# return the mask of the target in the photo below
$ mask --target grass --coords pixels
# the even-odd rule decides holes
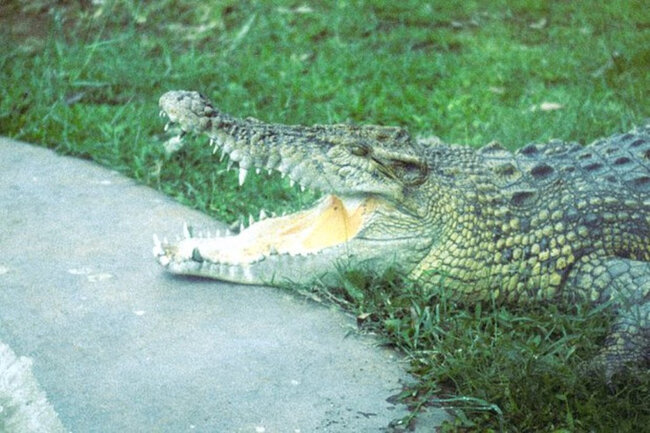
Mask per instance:
[[[442,406],[455,416],[455,422],[444,426],[443,431],[470,431],[629,432],[644,431],[650,416],[647,401],[650,391],[650,375],[647,371],[634,378],[620,378],[613,393],[599,376],[594,376],[588,366],[590,361],[597,353],[610,324],[610,319],[602,306],[577,305],[570,308],[556,305],[541,305],[526,309],[491,305],[462,306],[449,301],[444,292],[426,292],[389,269],[384,275],[369,276],[366,272],[348,270],[341,272],[337,289],[316,286],[315,294],[306,290],[318,299],[336,303],[355,313],[360,327],[383,338],[384,343],[396,347],[409,357],[413,373],[420,379],[418,385],[404,390],[402,397],[415,412],[427,406]],[[403,424],[409,426],[409,418]]]
[[[199,2],[162,0],[157,2],[9,0],[0,5],[0,134],[42,144],[60,152],[90,159],[125,173],[215,217],[229,221],[264,208],[278,212],[299,207],[309,199],[276,177],[251,176],[240,189],[235,174],[216,161],[202,141],[194,141],[173,156],[165,156],[156,99],[167,89],[198,89],[234,115],[251,115],[272,122],[312,124],[349,121],[404,126],[416,134],[435,134],[447,141],[477,146],[495,139],[513,149],[530,142],[556,137],[584,142],[628,128],[650,117],[650,11],[641,0],[580,2],[528,0],[482,2],[366,1],[221,1]],[[444,427],[451,431],[639,431],[650,424],[647,375],[610,393],[602,385],[577,373],[579,364],[593,354],[606,328],[606,316],[585,307],[565,311],[549,305],[526,311],[488,305],[465,309],[447,302],[441,294],[424,293],[394,275],[375,280],[351,271],[342,279],[340,291],[319,292],[365,318],[363,324],[406,353],[420,382],[404,394],[414,407],[435,402],[456,408],[457,424]],[[542,110],[542,103],[559,103],[559,110]]]

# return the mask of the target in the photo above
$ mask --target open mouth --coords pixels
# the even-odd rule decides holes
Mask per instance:
[[[242,265],[251,264],[274,255],[288,255],[292,256],[314,254],[324,249],[348,242],[358,234],[366,221],[378,205],[377,199],[368,197],[348,197],[340,198],[334,195],[326,195],[312,208],[288,215],[274,218],[261,218],[235,235],[227,233],[217,237],[195,237],[187,227],[184,231],[184,239],[175,244],[163,243],[156,238],[154,242],[154,254],[162,265],[167,266],[173,261],[190,260],[200,263],[205,261],[217,264]]]
[[[173,243],[162,241],[154,235],[153,253],[159,263],[173,272],[201,274],[201,269],[215,265],[244,268],[267,259],[314,255],[326,249],[347,243],[358,235],[376,209],[383,201],[371,195],[357,194],[351,196],[327,194],[317,201],[313,207],[280,217],[267,217],[262,210],[258,221],[251,221],[248,227],[240,227],[238,234],[227,230],[212,236],[197,235],[190,227],[184,226],[183,238]],[[231,139],[222,133],[209,138],[216,151],[221,150],[222,158],[227,155],[229,168],[233,160],[239,164],[238,185],[243,185],[250,171],[279,171],[282,177],[288,176],[292,186],[297,182],[304,192],[305,182],[285,170],[281,162],[276,166],[257,167],[243,161],[241,153],[234,147]],[[174,112],[161,111],[161,117],[169,117],[170,122],[165,127],[166,131],[175,130],[180,133],[169,140],[177,149],[181,147],[186,131],[179,127]]]
[[[168,141],[176,150],[182,146],[182,137],[189,133],[207,135],[215,151],[220,151],[228,164],[237,163],[239,184],[243,184],[250,172],[274,171],[303,188],[326,193],[313,207],[285,216],[269,218],[264,215],[234,233],[229,231],[212,236],[197,236],[186,226],[183,238],[173,243],[154,238],[153,252],[159,263],[172,273],[203,276],[222,280],[255,284],[274,280],[307,281],[336,269],[336,263],[367,263],[374,260],[387,260],[422,243],[422,239],[413,231],[401,232],[402,223],[395,224],[393,215],[403,214],[395,208],[396,199],[402,196],[405,185],[420,184],[427,169],[416,155],[398,156],[392,147],[399,146],[401,154],[410,143],[399,129],[368,126],[364,128],[342,125],[316,125],[312,127],[269,124],[251,118],[239,119],[219,111],[197,92],[170,91],[160,98],[161,113],[180,134]],[[392,144],[386,148],[371,149],[371,143],[388,141]]]

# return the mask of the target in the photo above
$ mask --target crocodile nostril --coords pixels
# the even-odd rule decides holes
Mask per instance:
[[[195,248],[194,248],[192,252],[192,260],[196,261],[197,262],[203,262],[204,260],[198,248],[199,247]]]

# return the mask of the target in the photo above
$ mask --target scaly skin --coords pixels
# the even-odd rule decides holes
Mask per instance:
[[[173,91],[160,97],[161,110],[184,131],[209,135],[212,143],[240,165],[240,184],[250,169],[278,170],[302,186],[329,194],[315,208],[290,216],[260,221],[237,234],[208,239],[189,236],[175,245],[156,242],[154,252],[160,263],[173,273],[197,275],[242,283],[265,284],[287,280],[304,283],[333,274],[340,263],[377,269],[395,265],[425,287],[442,286],[454,298],[467,302],[493,300],[520,304],[547,300],[609,302],[617,316],[597,363],[604,367],[608,380],[628,363],[650,362],[650,125],[597,141],[587,147],[559,141],[529,145],[512,154],[493,142],[479,150],[444,144],[435,140],[414,140],[404,129],[376,126],[318,125],[309,127],[268,124],[251,118],[237,119],[219,111],[197,92]]]

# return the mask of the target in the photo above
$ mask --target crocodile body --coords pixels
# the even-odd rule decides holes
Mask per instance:
[[[598,361],[605,367],[608,378],[628,364],[650,362],[650,125],[599,140],[587,146],[559,141],[527,145],[512,154],[494,142],[478,150],[432,140],[415,140],[402,128],[342,125],[292,126],[269,124],[251,118],[239,119],[221,112],[197,92],[173,91],[160,98],[161,111],[184,132],[201,133],[239,165],[241,184],[249,170],[278,170],[302,186],[327,194],[314,208],[288,216],[261,220],[237,233],[209,238],[187,236],[177,244],[155,243],[154,254],[169,271],[250,284],[265,284],[286,280],[303,283],[332,274],[341,263],[377,269],[389,266],[399,267],[413,279],[426,287],[441,286],[452,296],[464,302],[494,300],[517,304],[544,301],[611,303],[616,318]]]

